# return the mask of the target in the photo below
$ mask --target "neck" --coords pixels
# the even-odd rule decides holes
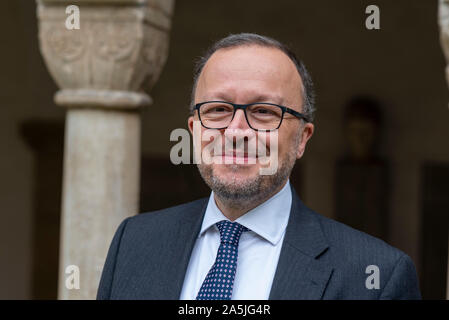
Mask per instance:
[[[247,200],[240,200],[236,201],[231,199],[226,199],[219,196],[214,192],[214,199],[217,206],[223,214],[225,216],[231,221],[234,221],[245,214],[249,211],[257,207],[272,197],[280,191],[284,187],[287,182],[287,180],[273,191],[265,196],[261,197],[252,198]]]

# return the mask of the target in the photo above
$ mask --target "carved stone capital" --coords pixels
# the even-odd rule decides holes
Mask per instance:
[[[152,103],[151,99],[141,91],[142,82],[151,86],[157,81],[167,58],[173,1],[161,0],[87,0],[37,0],[37,12],[39,24],[39,37],[41,51],[48,69],[57,84],[62,90],[55,95],[56,104],[72,107],[83,107],[81,106],[112,108],[135,108]],[[70,14],[65,11],[70,4],[79,6],[80,28],[70,30],[65,26]]]

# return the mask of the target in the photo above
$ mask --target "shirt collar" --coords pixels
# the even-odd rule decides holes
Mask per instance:
[[[287,225],[291,209],[292,197],[289,179],[281,190],[266,201],[246,213],[237,219],[235,221],[246,227],[274,245],[276,245],[282,237]],[[211,192],[199,236],[203,235],[205,231],[218,222],[224,220],[228,220],[216,205],[213,192]]]

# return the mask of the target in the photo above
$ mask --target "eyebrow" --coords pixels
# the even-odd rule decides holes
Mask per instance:
[[[282,105],[284,101],[284,100],[281,96],[277,95],[261,94],[259,94],[250,99],[247,103],[262,102],[269,102]],[[226,93],[220,92],[216,92],[218,93],[214,93],[207,98],[205,99],[208,100],[221,100],[229,102],[234,102]]]
[[[260,96],[256,96],[253,102],[272,102],[276,104],[282,104],[284,101],[283,97],[276,95],[258,95]]]

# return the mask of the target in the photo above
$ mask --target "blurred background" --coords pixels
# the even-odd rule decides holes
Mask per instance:
[[[159,79],[151,90],[145,88],[155,103],[142,110],[140,212],[161,209],[205,196],[210,192],[201,179],[195,165],[174,166],[169,159],[170,148],[176,143],[168,139],[175,128],[186,128],[194,60],[214,41],[231,33],[253,32],[273,37],[291,46],[308,68],[314,80],[317,94],[315,132],[303,159],[297,163],[291,178],[302,200],[315,211],[376,236],[410,255],[417,268],[424,299],[445,299],[447,284],[449,205],[449,97],[445,74],[446,64],[439,40],[438,2],[425,0],[369,1],[356,0],[332,1],[251,0],[247,1],[177,0],[172,18],[167,61]],[[65,110],[52,101],[58,88],[48,71],[39,49],[35,0],[7,0],[0,2],[0,28],[2,43],[0,54],[0,94],[2,105],[0,124],[1,153],[0,160],[0,299],[56,299],[57,295]],[[367,30],[365,9],[370,3],[380,7],[380,30]]]

